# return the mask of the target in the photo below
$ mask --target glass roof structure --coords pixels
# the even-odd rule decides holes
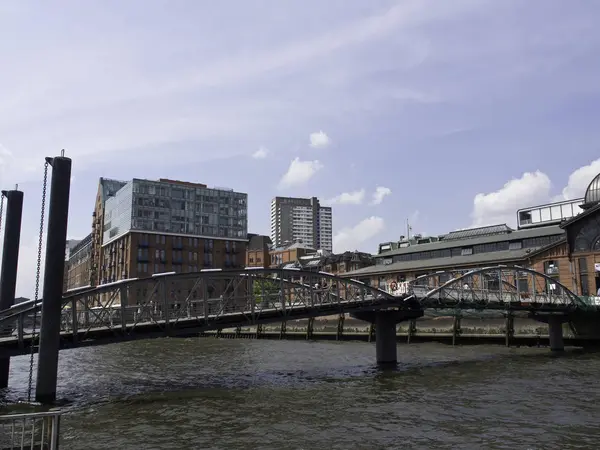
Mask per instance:
[[[589,208],[599,203],[600,203],[600,174],[598,174],[591,182],[586,191],[584,199],[584,203],[583,208]]]
[[[454,231],[450,233],[443,238],[443,241],[455,240],[468,239],[478,237],[488,236],[502,234],[507,234],[515,231],[509,227],[505,224],[500,224],[496,225],[460,230]]]

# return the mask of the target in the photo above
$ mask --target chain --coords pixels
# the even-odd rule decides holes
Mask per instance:
[[[35,292],[34,297],[34,307],[33,326],[31,336],[31,347],[29,372],[28,391],[28,402],[31,402],[33,371],[36,330],[37,318],[37,305],[39,297],[39,292],[40,276],[42,252],[43,236],[45,212],[48,168],[48,163],[46,160],[44,167],[44,172],[42,196],[38,248],[36,272]]]

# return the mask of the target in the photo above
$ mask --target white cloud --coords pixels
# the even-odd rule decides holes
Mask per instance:
[[[333,247],[335,252],[340,252],[357,250],[364,242],[372,238],[384,230],[385,226],[384,218],[373,216],[359,222],[354,227],[342,228],[333,238]]]
[[[567,186],[563,189],[561,194],[554,200],[568,200],[583,197],[587,188],[594,177],[600,173],[600,158],[591,162],[590,164],[575,170],[569,177]]]
[[[38,246],[39,242],[39,236],[29,236],[25,241],[22,236],[19,252],[18,272],[17,276],[16,297],[25,297],[33,299],[35,288]],[[42,245],[39,292],[38,298],[42,298],[43,282],[45,267],[46,239],[46,233],[44,233],[42,240]]]
[[[471,226],[473,227],[504,223],[510,226],[516,226],[516,213],[518,209],[554,201],[568,200],[583,197],[590,182],[600,171],[600,158],[575,170],[569,176],[567,186],[562,189],[561,194],[551,197],[551,181],[547,174],[540,171],[524,173],[520,178],[510,180],[499,190],[489,193],[480,193],[475,196],[472,217],[473,221]]]
[[[299,157],[297,157],[293,160],[292,160],[288,169],[279,182],[279,188],[286,188],[303,184],[307,182],[320,170],[324,167],[318,160],[310,161],[301,161]]]
[[[255,159],[265,159],[269,152],[268,149],[262,146],[257,150],[257,151],[253,153],[252,157]]]
[[[326,133],[322,131],[317,131],[319,132],[315,132],[311,133],[309,137],[310,141],[310,146],[314,148],[323,148],[327,147],[330,143],[330,139]]]
[[[539,170],[535,172],[526,172],[519,178],[513,179],[507,182],[503,187],[496,191],[487,194],[483,193],[477,194],[474,199],[474,206],[472,214],[473,223],[472,226],[482,226],[503,223],[514,225],[516,221],[516,211],[522,207],[530,206],[548,201],[550,197],[551,182],[548,176]]]
[[[326,201],[326,203],[331,204],[352,204],[357,205],[362,204],[365,196],[365,189],[361,189],[356,191],[350,192],[345,192],[341,194]]]
[[[372,203],[373,205],[377,205],[381,204],[384,198],[392,193],[391,189],[384,187],[381,186],[376,188],[375,192],[373,194],[373,198]]]

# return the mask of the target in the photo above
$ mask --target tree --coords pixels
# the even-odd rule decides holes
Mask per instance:
[[[258,303],[263,300],[263,294],[265,300],[276,301],[278,295],[280,291],[280,284],[278,281],[269,279],[255,279],[253,283],[253,294],[256,302]]]

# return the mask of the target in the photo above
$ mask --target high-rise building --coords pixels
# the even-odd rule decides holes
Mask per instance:
[[[91,253],[90,284],[96,285],[134,277],[144,278],[155,273],[170,272],[194,272],[206,268],[227,268],[244,267],[247,238],[247,194],[224,188],[209,188],[205,185],[164,179],[158,181],[137,179],[126,182],[100,178],[91,239]]]
[[[321,249],[332,252],[332,212],[331,207],[320,206],[319,200],[315,197],[309,199],[305,198],[275,197],[271,203],[270,219],[271,225],[271,240],[276,247],[281,247],[291,243],[301,241],[316,249]]]

